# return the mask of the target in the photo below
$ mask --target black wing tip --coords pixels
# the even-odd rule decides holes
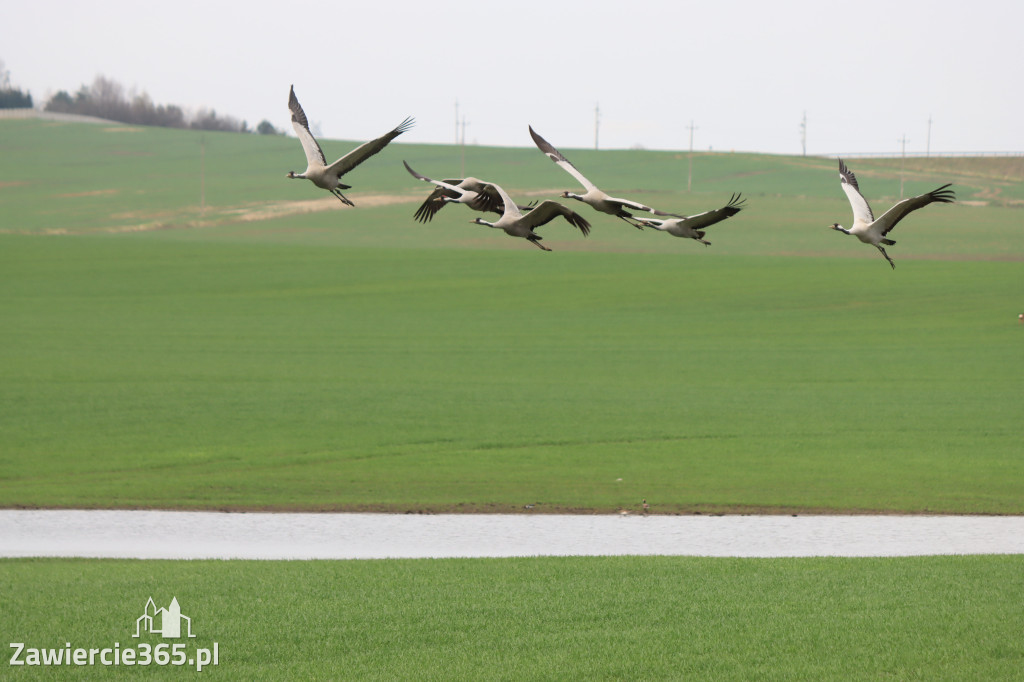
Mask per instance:
[[[733,193],[728,203],[720,209],[725,218],[733,217],[745,208],[746,200],[741,193]]]
[[[849,169],[841,158],[839,160],[839,170],[842,183],[846,183],[849,184],[859,191],[857,180],[855,174]]]
[[[573,226],[580,230],[584,237],[589,236],[591,229],[591,224],[579,213],[559,202],[553,202],[560,207],[560,212],[566,220]]]
[[[416,178],[422,180],[430,182],[430,180],[424,176],[423,176],[412,169],[407,162],[408,161],[403,160],[403,164],[408,172]]]
[[[532,125],[528,125],[528,129],[532,139],[539,148],[543,151],[547,152],[546,148],[550,148],[552,146],[532,128]]]
[[[591,228],[591,224],[587,220],[577,213],[574,212],[575,220],[574,224],[581,232],[585,237],[590,235]]]
[[[530,134],[536,145],[539,149],[550,157],[553,161],[566,160],[564,156],[555,148],[534,130],[532,126],[528,126]]]
[[[415,123],[415,118],[411,116],[408,116],[392,131],[396,134],[401,134],[405,132],[414,127]]]
[[[952,183],[948,183],[930,192],[929,195],[934,201],[944,203],[954,203],[956,198],[954,191],[948,188],[952,186]]]
[[[432,205],[433,200],[428,198],[417,210],[414,214],[415,220],[424,224],[431,221],[439,208]]]
[[[308,120],[294,92],[294,86],[292,86],[290,91],[288,104],[292,117],[291,116],[293,122],[297,123],[308,131],[309,127]]]
[[[543,149],[545,147],[552,148],[550,144],[538,133],[531,127],[533,126],[528,124],[528,130],[532,138],[537,145]]]
[[[651,209],[652,214],[659,216],[683,219],[688,217],[685,215],[679,214],[675,214],[668,212],[662,211],[658,209]]]

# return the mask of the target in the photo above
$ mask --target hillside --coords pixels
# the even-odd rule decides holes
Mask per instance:
[[[116,125],[90,125],[34,120],[1,120],[0,125],[0,208],[4,215],[2,231],[25,233],[79,233],[201,226],[277,219],[285,215],[342,210],[336,201],[308,183],[284,180],[287,170],[302,170],[305,161],[295,138],[191,131]],[[693,156],[693,192],[686,192],[690,156],[684,152],[562,150],[604,190],[635,197],[671,212],[695,213],[712,208],[736,191],[751,199],[749,216],[768,207],[760,198],[771,198],[771,213],[786,210],[773,200],[793,198],[796,213],[806,211],[805,201],[825,201],[820,224],[847,220],[848,207],[838,185],[834,159],[749,154],[697,153]],[[457,177],[462,171],[497,182],[514,193],[536,198],[555,198],[563,189],[576,189],[575,182],[533,147],[499,148],[411,144],[400,139],[348,176],[352,198],[360,209],[420,201],[428,190],[403,171],[401,160],[434,177]],[[901,165],[905,166],[905,193],[918,193],[952,181],[962,206],[1014,208],[1024,207],[1024,159],[1015,157],[933,158],[851,160],[863,189],[878,208],[899,198]],[[322,146],[332,159],[345,153],[358,143],[324,139]]]

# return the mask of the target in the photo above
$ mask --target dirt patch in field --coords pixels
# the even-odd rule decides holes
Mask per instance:
[[[107,189],[103,190],[97,190],[73,193],[70,193],[55,195],[55,198],[77,198],[91,196],[98,196],[119,194],[119,190],[115,189]]]
[[[219,218],[218,223],[229,222],[248,222],[272,219],[288,216],[332,210],[357,210],[361,208],[370,208],[421,201],[421,196],[382,194],[380,195],[364,195],[350,198],[356,205],[355,209],[331,197],[326,197],[313,200],[277,202],[272,203],[246,206],[218,210]]]
[[[216,221],[221,222],[248,222],[274,219],[290,215],[294,215],[319,212],[339,207],[339,202],[332,198],[311,200],[279,202],[217,210]]]
[[[133,212],[121,212],[109,216],[114,221],[132,221],[128,224],[107,226],[104,231],[114,233],[169,229],[198,229],[240,223],[256,222],[325,211],[354,210],[423,201],[421,196],[382,194],[350,197],[357,206],[352,208],[329,196],[310,200],[258,203],[224,207],[209,207],[202,211],[197,205],[181,211]],[[112,193],[117,190],[101,190],[95,192],[61,195],[67,197]]]

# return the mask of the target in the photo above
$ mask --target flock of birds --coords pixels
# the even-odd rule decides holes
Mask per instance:
[[[536,229],[559,217],[587,236],[592,226],[585,218],[562,203],[551,200],[519,206],[500,185],[472,177],[436,180],[422,175],[403,162],[409,173],[417,179],[434,185],[434,189],[413,216],[418,220],[427,223],[448,203],[462,204],[477,212],[499,214],[497,220],[489,221],[477,216],[472,223],[503,230],[508,235],[525,239],[544,251],[552,250],[542,244]],[[707,246],[711,243],[704,239],[706,228],[737,214],[744,208],[745,200],[737,193],[721,208],[690,216],[668,213],[631,200],[609,196],[590,181],[560,152],[531,128],[529,132],[538,148],[556,164],[576,179],[585,189],[584,193],[564,192],[560,196],[579,201],[602,213],[617,217],[639,229],[649,227],[678,237],[694,239]],[[301,173],[289,172],[286,177],[310,180],[313,184],[330,192],[346,205],[355,206],[341,191],[351,187],[341,181],[342,177],[412,127],[414,120],[410,117],[381,137],[363,144],[329,165],[323,151],[310,131],[307,118],[295,95],[293,85],[288,98],[292,124],[305,153],[308,168]],[[887,236],[897,223],[913,211],[935,202],[952,203],[955,197],[949,183],[927,193],[902,200],[876,219],[866,199],[860,191],[856,178],[843,161],[839,160],[840,183],[851,204],[854,220],[849,230],[836,222],[830,227],[876,247],[894,270],[895,264],[883,247],[896,244]],[[633,213],[644,213],[654,217],[638,217]]]

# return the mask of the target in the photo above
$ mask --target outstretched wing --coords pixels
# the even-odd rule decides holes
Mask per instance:
[[[498,186],[478,179],[473,177],[467,177],[458,185],[470,191],[476,192],[477,196],[469,205],[471,209],[482,212],[492,212],[500,215],[504,213],[504,199],[497,188]]]
[[[618,204],[623,207],[638,211],[645,212],[661,216],[684,217],[668,213],[663,212],[638,202],[626,199],[607,196],[609,197],[605,197],[605,201]]]
[[[294,92],[294,86],[291,85],[288,104],[291,112],[291,122],[305,153],[308,166],[318,165],[326,165],[326,159],[322,150],[310,131],[307,118]]]
[[[723,207],[685,218],[684,224],[694,230],[705,228],[735,215],[743,209],[746,200],[741,198],[741,194],[733,194],[727,204]]]
[[[454,194],[450,195],[460,197],[464,195],[466,191],[454,184],[441,180],[435,180],[421,174],[413,170],[406,161],[402,161],[407,171],[416,178],[420,180],[448,190]]]
[[[444,197],[462,201],[467,194],[473,195],[468,202],[464,201],[472,210],[502,214],[504,210],[503,191],[496,185],[472,178],[457,180],[434,180],[413,170],[406,161],[402,161],[408,172],[418,179],[436,185],[435,189],[414,215],[420,222],[428,222],[444,205]]]
[[[529,131],[536,145],[543,152],[558,165],[575,178],[589,191],[598,189],[597,187],[578,171],[572,163],[554,147],[538,134],[529,125]]]
[[[881,234],[885,235],[901,220],[911,212],[934,202],[952,203],[956,200],[953,190],[948,189],[952,183],[948,183],[930,192],[903,200],[897,203],[878,219],[882,226]]]
[[[561,203],[546,199],[527,213],[521,219],[531,230],[546,224],[557,217],[561,216],[572,225],[581,231],[584,236],[589,235],[591,225],[582,216]]]
[[[839,169],[842,188],[846,194],[853,210],[855,222],[860,221],[867,223],[871,223],[875,220],[868,202],[860,192],[856,178],[853,172],[849,170],[843,161],[839,158]]]
[[[444,197],[456,198],[458,195],[452,191],[442,187],[436,187],[416,211],[414,217],[417,221],[425,223],[431,221],[438,211],[445,206]]]
[[[340,177],[347,173],[373,155],[378,153],[391,142],[394,138],[410,129],[415,123],[413,117],[408,117],[395,128],[386,134],[374,140],[364,143],[336,161],[329,166],[329,171],[335,173]]]

